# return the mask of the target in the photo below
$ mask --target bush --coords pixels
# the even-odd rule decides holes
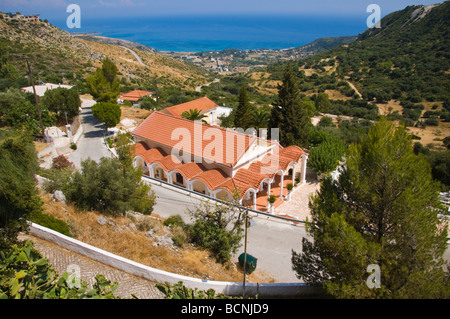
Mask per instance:
[[[116,158],[102,158],[99,163],[89,159],[81,163],[82,168],[81,172],[76,171],[69,182],[63,187],[63,191],[69,201],[73,202],[80,210],[96,210],[103,213],[115,215],[122,214],[129,210],[135,211],[144,214],[149,214],[152,212],[155,198],[150,186],[141,181],[142,171],[131,166],[124,165]]]
[[[188,288],[183,285],[183,282],[179,281],[177,284],[171,285],[166,281],[164,285],[162,284],[156,284],[156,288],[160,291],[165,295],[165,299],[238,299],[236,298],[230,297],[221,293],[217,295],[214,289],[208,289],[207,291],[195,289]]]
[[[0,260],[2,260],[2,264],[0,268],[0,299],[104,299],[116,299],[113,293],[117,287],[117,283],[112,284],[101,275],[96,276],[92,289],[88,291],[88,283],[81,280],[77,283],[66,271],[59,279],[57,273],[48,262],[33,246],[33,242],[27,241],[23,246],[13,245],[8,250],[0,251]]]
[[[318,124],[319,127],[334,126],[333,122],[331,117],[325,116],[321,118]]]
[[[231,254],[236,252],[241,242],[243,230],[242,226],[243,222],[241,216],[235,217],[231,206],[218,204],[213,207],[206,204],[198,208],[193,212],[189,212],[194,216],[195,222],[189,228],[189,233],[192,243],[198,247],[209,250],[218,262],[225,263],[231,261]]]
[[[171,237],[175,245],[179,247],[183,247],[189,240],[189,238],[188,234],[183,227],[177,226],[173,226],[171,230],[172,232],[172,237]]]
[[[308,163],[314,172],[315,171],[317,174],[328,173],[334,170],[337,166],[339,162],[342,158],[346,150],[346,144],[341,140],[335,136],[329,134],[325,134],[322,142],[315,147],[311,148]]]
[[[433,126],[437,126],[439,125],[439,121],[438,119],[433,117],[434,118],[429,118],[425,120],[425,124],[428,125]]]
[[[166,226],[172,226],[170,225],[182,227],[186,226],[184,221],[180,215],[173,215],[164,220],[163,225]]]
[[[62,155],[56,156],[58,157],[53,158],[52,164],[52,168],[56,169],[57,170],[61,170],[69,167],[73,167],[73,163],[68,160],[66,156]]]
[[[268,201],[270,204],[274,204],[276,200],[276,196],[272,195],[271,194],[268,198]]]

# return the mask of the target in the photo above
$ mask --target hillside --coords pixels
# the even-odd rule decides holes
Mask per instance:
[[[312,68],[320,70],[324,64],[322,59],[334,58],[336,62],[336,73],[339,77],[349,79],[367,99],[375,98],[380,101],[387,101],[391,99],[407,99],[414,103],[424,101],[444,101],[448,99],[448,89],[450,85],[450,37],[449,33],[450,23],[450,1],[439,5],[421,6],[410,6],[402,10],[389,14],[381,20],[381,28],[369,29],[359,35],[357,40],[347,46],[343,46],[321,53],[306,60],[306,64]]]
[[[134,56],[127,50],[120,46],[126,44],[121,42],[112,44],[90,41],[61,30],[47,23],[42,22],[38,23],[6,19],[4,14],[0,12],[0,42],[9,63],[13,64],[23,76],[26,72],[26,65],[24,59],[20,56],[27,56],[37,79],[47,82],[77,84],[81,85],[85,77],[101,64],[101,60],[106,56],[110,57],[119,69],[119,75],[125,88],[130,87],[136,87],[151,88],[156,77],[159,86],[175,86],[192,90],[197,86],[207,82],[207,72],[203,69],[184,62],[160,55],[150,50],[138,46],[132,47],[146,66],[139,64]]]
[[[373,120],[379,115],[386,115],[392,120],[403,121],[422,144],[432,147],[443,148],[442,140],[450,134],[450,33],[450,1],[441,4],[425,6],[410,6],[386,16],[382,19],[380,29],[369,29],[359,35],[355,41],[296,61],[299,69],[298,76],[302,93],[314,99],[319,92],[326,92],[333,104],[329,113]],[[280,62],[248,74],[249,85],[260,93],[270,96],[277,94],[277,86],[281,81],[286,62]]]

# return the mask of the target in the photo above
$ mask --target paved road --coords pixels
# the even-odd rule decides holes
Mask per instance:
[[[124,46],[120,46],[123,48],[127,50],[137,59],[138,63],[145,67],[149,67],[147,65],[143,63],[142,59],[138,56],[136,52]]]
[[[96,161],[103,157],[111,157],[112,155],[104,144],[103,136],[105,132],[103,124],[99,123],[96,118],[92,114],[92,107],[95,103],[95,101],[82,99],[82,103],[81,122],[83,126],[83,134],[77,144],[77,150],[68,155],[68,159],[73,162],[76,168],[81,168],[81,161],[91,158]]]

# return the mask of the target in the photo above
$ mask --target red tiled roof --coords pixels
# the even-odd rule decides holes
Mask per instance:
[[[307,154],[307,153],[303,151],[300,147],[295,145],[291,145],[281,149],[279,153],[281,155],[280,156],[291,159],[293,161],[298,161],[302,155]]]
[[[194,179],[198,179],[202,181],[207,185],[210,190],[214,190],[220,186],[222,184],[231,178],[229,177],[219,169],[208,169],[210,170],[206,170],[193,178]]]
[[[141,98],[152,94],[153,93],[149,91],[135,90],[133,91],[132,91],[122,95],[120,98],[120,99],[124,100],[133,101],[137,101]]]
[[[131,134],[172,148],[176,147],[193,155],[198,156],[206,160],[230,167],[233,167],[256,139],[256,137],[233,131],[192,121],[162,113],[156,111],[146,118]],[[210,140],[205,140],[205,133],[214,137]],[[218,137],[218,141],[214,140]]]
[[[144,143],[140,142],[135,144],[135,156],[140,156],[148,163],[152,163],[157,160],[162,159],[162,158],[167,155],[161,150],[157,148],[149,149],[149,147]]]
[[[168,172],[172,171],[173,170],[177,167],[181,165],[181,162],[175,156],[175,158],[170,154],[160,159],[155,160],[154,163],[158,163]]]
[[[187,180],[189,180],[205,171],[207,169],[202,165],[197,163],[191,162],[183,164],[175,168],[175,170],[182,174]]]
[[[208,169],[201,164],[193,162],[186,163],[182,163],[177,160],[173,160],[172,155],[166,155],[160,149],[156,148],[151,149],[143,142],[136,143],[135,154],[143,157],[148,164],[157,163],[161,165],[166,172],[177,171],[183,175],[185,179],[191,181],[197,179],[205,183],[210,190],[224,189],[229,191],[232,195],[236,191],[242,197],[249,188],[258,190],[263,180],[267,178],[272,180],[275,174],[281,169],[285,170],[288,166],[296,158],[290,158],[279,155],[279,161],[277,167],[270,167],[272,163],[269,160],[271,156],[278,156],[276,155],[266,155],[263,161],[254,162],[247,168],[242,168],[237,171],[232,179],[218,168]],[[298,150],[304,153],[300,148],[296,149],[292,149],[288,152],[282,152],[286,155],[296,155],[300,154]],[[264,168],[271,168],[265,173]]]
[[[162,110],[162,112],[176,116],[181,117],[182,113],[191,109],[196,109],[200,112],[208,110],[217,107],[218,105],[207,97],[203,97],[198,99],[188,102],[166,108]]]

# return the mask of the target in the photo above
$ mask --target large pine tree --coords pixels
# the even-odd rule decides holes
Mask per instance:
[[[351,144],[347,155],[345,167],[337,181],[329,177],[323,181],[319,192],[310,202],[312,220],[307,223],[307,231],[312,236],[313,242],[303,237],[303,251],[299,253],[293,252],[292,263],[298,277],[309,283],[323,286],[328,293],[337,297],[350,298],[449,298],[449,276],[443,271],[444,262],[443,255],[446,249],[447,226],[437,217],[439,205],[439,189],[437,183],[432,179],[430,167],[423,155],[414,155],[410,137],[404,128],[397,128],[385,119],[381,119],[358,144]],[[369,265],[378,265],[380,270],[380,288],[374,288],[366,283],[371,274],[367,272]]]
[[[86,78],[86,82],[89,92],[97,102],[116,102],[117,98],[120,93],[120,82],[117,76],[118,72],[118,68],[116,66],[109,58],[105,58],[101,68],[97,68],[96,72],[90,75]]]
[[[282,84],[278,86],[278,104],[273,107],[271,112],[271,116],[269,124],[270,128],[278,128],[280,142],[283,146],[296,145],[304,147],[308,146],[308,139],[311,122],[307,111],[302,104],[301,95],[299,88],[299,81],[295,71],[294,70],[292,63],[289,63],[285,71]]]

